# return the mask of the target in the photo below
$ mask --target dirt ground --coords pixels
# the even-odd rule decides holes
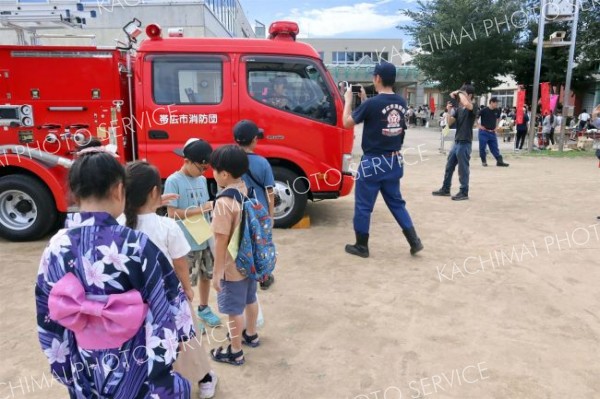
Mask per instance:
[[[457,203],[430,193],[441,186],[445,157],[438,153],[437,133],[414,129],[405,145],[416,149],[407,153],[407,165],[402,183],[403,195],[426,249],[418,257],[411,257],[401,231],[380,197],[373,215],[369,259],[364,260],[344,254],[344,244],[352,241],[353,196],[309,205],[311,229],[275,231],[279,255],[276,283],[270,291],[259,293],[267,324],[261,331],[262,347],[246,350],[247,363],[241,369],[219,364],[214,367],[220,378],[217,398],[315,398],[319,399],[478,398],[600,398],[600,302],[598,257],[600,241],[596,215],[600,215],[599,172],[595,158],[555,159],[506,155],[510,168],[483,167],[477,162],[475,142],[471,173],[471,200]],[[50,370],[37,341],[33,292],[40,254],[46,242],[12,243],[0,242],[2,265],[0,320],[0,398],[65,398],[65,391],[57,384],[42,380]],[[225,334],[222,328],[209,334],[206,347],[215,347]]]

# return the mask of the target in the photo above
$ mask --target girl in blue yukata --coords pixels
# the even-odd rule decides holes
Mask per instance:
[[[50,365],[52,376],[67,387],[70,399],[190,399],[190,383],[172,368],[178,354],[179,343],[196,336],[187,299],[168,259],[145,234],[118,224],[115,218],[123,213],[125,204],[125,169],[112,155],[97,147],[83,150],[69,171],[70,188],[81,212],[68,215],[64,228],[52,237],[42,256],[35,291],[39,340]]]

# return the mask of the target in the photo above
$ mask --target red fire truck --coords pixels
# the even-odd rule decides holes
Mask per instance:
[[[76,209],[69,198],[67,177],[74,153],[93,138],[115,148],[123,162],[144,159],[157,166],[163,179],[179,168],[182,160],[172,152],[192,137],[204,138],[215,147],[233,142],[232,127],[240,119],[253,119],[265,132],[256,151],[267,158],[273,167],[276,183],[276,227],[293,226],[303,216],[307,200],[333,199],[350,193],[353,183],[350,167],[353,133],[342,125],[342,100],[334,82],[314,49],[295,40],[299,30],[294,22],[277,22],[271,25],[269,39],[190,38],[165,36],[158,25],[147,25],[145,40],[136,46],[136,37],[141,31],[141,23],[134,19],[124,29],[128,37],[128,46],[114,48],[67,46],[0,46],[0,210],[0,235],[11,240],[28,240],[40,238],[58,225],[62,214]],[[210,179],[213,195],[217,186]]]

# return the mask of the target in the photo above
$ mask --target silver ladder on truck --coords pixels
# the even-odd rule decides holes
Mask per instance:
[[[87,19],[96,17],[96,11],[84,11],[84,6],[80,3],[70,5],[60,4],[31,4],[21,3],[19,4],[4,4],[0,6],[0,30],[13,30],[16,32],[19,45],[36,45],[41,44],[39,39],[46,38],[84,38],[94,40],[96,35],[68,34],[41,34],[37,32],[40,30],[54,30],[68,28],[82,28],[86,25]],[[27,38],[27,34],[31,35],[28,42]]]

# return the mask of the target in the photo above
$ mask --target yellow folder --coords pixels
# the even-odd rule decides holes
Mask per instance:
[[[232,235],[228,246],[228,250],[232,258],[235,260],[237,257],[239,249],[240,234],[240,230],[241,222],[235,229]]]
[[[210,226],[204,217],[202,216],[193,219],[187,218],[181,221],[197,244],[201,244],[207,240],[212,237],[212,232]]]

